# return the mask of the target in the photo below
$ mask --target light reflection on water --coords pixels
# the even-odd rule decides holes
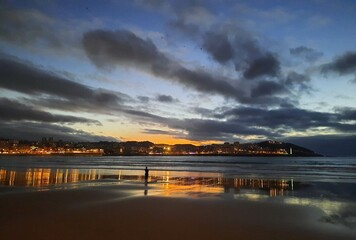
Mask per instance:
[[[154,186],[158,190],[165,196],[204,194],[209,194],[238,193],[242,191],[251,191],[272,197],[277,196],[282,196],[289,192],[293,191],[294,184],[293,180],[285,180],[281,179],[277,180],[261,179],[231,178],[225,178],[217,173],[193,173],[161,171],[151,171],[148,181],[150,186]],[[54,185],[58,185],[68,183],[76,183],[107,179],[119,182],[145,182],[143,171],[133,170],[120,170],[102,171],[94,169],[82,170],[84,169],[61,169],[39,168],[29,168],[24,171],[18,170],[10,170],[0,169],[0,184],[8,186],[35,187],[42,187]]]
[[[49,190],[52,187],[62,186],[61,189],[74,188],[85,186],[91,186],[97,184],[134,184],[135,188],[130,190],[126,190],[128,193],[127,197],[148,196],[164,196],[198,198],[205,197],[220,197],[234,199],[240,199],[252,201],[264,201],[273,199],[287,205],[294,205],[314,207],[319,208],[324,214],[321,221],[329,223],[347,226],[352,229],[356,229],[356,196],[350,189],[354,188],[354,184],[348,185],[344,183],[312,183],[307,184],[293,181],[293,179],[261,179],[237,178],[227,178],[218,173],[185,172],[165,171],[150,171],[150,175],[146,184],[143,170],[111,170],[89,169],[61,169],[39,168],[29,168],[25,170],[14,170],[0,169],[0,185],[16,187],[23,187],[37,191]]]

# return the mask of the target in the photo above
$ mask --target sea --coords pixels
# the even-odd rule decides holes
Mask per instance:
[[[39,191],[88,187],[99,187],[107,185],[134,184],[145,186],[144,190],[132,193],[136,196],[153,196],[197,198],[204,197],[215,197],[224,199],[250,201],[276,201],[291,205],[299,205],[317,208],[325,214],[320,221],[350,229],[356,233],[356,157],[260,157],[226,156],[9,156],[1,155],[0,160],[0,197],[20,191]],[[149,171],[149,179],[144,178],[146,166]]]
[[[75,169],[81,171],[95,169],[105,173],[110,173],[120,170],[135,170],[135,174],[142,170],[142,175],[146,166],[150,170],[158,172],[184,172],[188,176],[191,174],[201,173],[201,175],[215,173],[222,177],[229,178],[274,179],[293,179],[297,181],[319,181],[349,182],[356,183],[356,157],[251,157],[229,156],[3,156],[0,155],[0,169],[16,171],[23,171],[27,169],[34,169],[38,168],[49,169]]]

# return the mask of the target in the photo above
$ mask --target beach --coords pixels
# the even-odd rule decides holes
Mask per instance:
[[[199,196],[165,196],[157,193],[156,187],[139,183],[119,183],[108,180],[95,183],[84,183],[80,186],[76,185],[70,185],[66,188],[40,189],[29,191],[22,188],[1,187],[0,204],[2,208],[0,218],[1,239],[137,239],[305,239],[355,239],[356,233],[355,229],[340,225],[335,225],[322,221],[324,213],[319,209],[315,207],[295,205],[290,205],[277,201],[253,201],[245,199],[225,198],[218,194],[203,194]]]
[[[1,159],[0,174],[0,224],[1,240],[28,239],[214,239],[356,239],[356,196],[355,167],[353,159],[308,159],[226,158],[135,158],[131,157],[99,158],[84,158],[50,157],[34,158],[15,157]],[[144,168],[149,165],[149,176],[146,183]]]

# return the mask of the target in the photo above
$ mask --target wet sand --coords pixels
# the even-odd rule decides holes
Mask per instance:
[[[45,191],[22,191],[7,187],[0,189],[0,204],[1,208],[0,221],[0,227],[1,239],[108,239],[273,239],[355,239],[355,230],[333,225],[319,221],[323,214],[317,209],[312,207],[287,205],[281,203],[269,201],[250,201],[212,197],[184,198],[143,195],[147,188],[142,184],[108,184],[110,185],[88,186],[70,189],[42,189]]]

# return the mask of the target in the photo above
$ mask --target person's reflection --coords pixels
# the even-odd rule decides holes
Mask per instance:
[[[145,185],[144,196],[147,196],[148,194],[148,185],[147,187],[148,183],[149,171],[146,165],[145,172]]]

